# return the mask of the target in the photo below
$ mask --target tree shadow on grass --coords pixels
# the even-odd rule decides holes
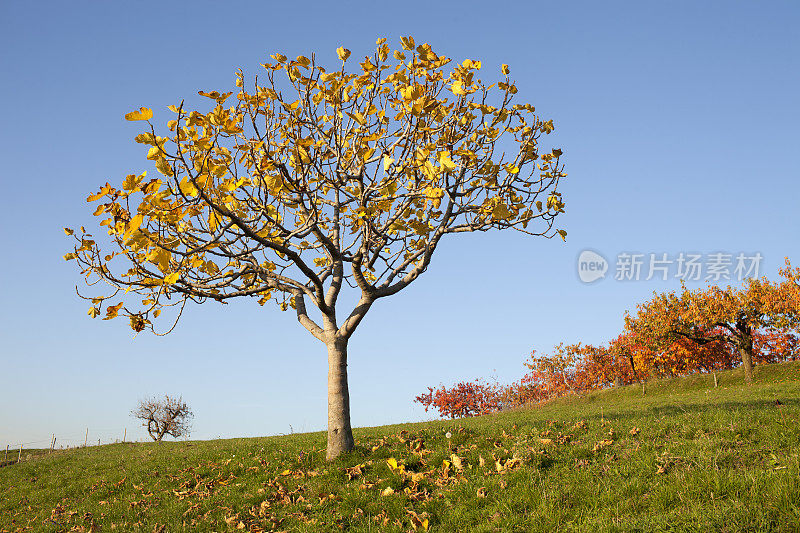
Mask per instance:
[[[716,403],[700,402],[695,402],[679,404],[672,404],[657,406],[651,406],[640,409],[613,410],[603,413],[597,413],[584,417],[588,420],[616,420],[624,418],[646,415],[657,417],[694,413],[716,410],[735,411],[752,411],[774,409],[777,413],[781,408],[794,407],[800,407],[800,399],[794,398],[779,399],[780,405],[773,400],[725,401]]]

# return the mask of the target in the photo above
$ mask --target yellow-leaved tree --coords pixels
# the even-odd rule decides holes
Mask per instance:
[[[127,176],[119,188],[107,183],[87,200],[100,203],[94,212],[108,232],[112,252],[103,252],[90,233],[65,230],[76,238],[75,250],[64,258],[77,260],[88,283],[107,282],[110,293],[92,298],[91,316],[127,316],[134,331],[152,328],[163,307],[243,297],[256,298],[261,305],[272,299],[283,309],[295,308],[299,322],[328,348],[328,459],[353,449],[347,376],[347,342],[374,302],[399,292],[426,270],[441,239],[450,234],[512,228],[537,236],[567,235],[552,224],[565,207],[557,187],[564,174],[560,150],[541,151],[540,137],[553,131],[553,122],[539,118],[530,104],[511,105],[517,89],[503,64],[499,83],[486,85],[478,77],[481,61],[454,62],[407,36],[395,52],[380,38],[375,53],[348,71],[349,50],[339,47],[336,69],[319,67],[314,56],[291,59],[276,53],[261,75],[248,82],[240,69],[236,76],[236,93],[198,92],[212,101],[208,110],[189,110],[182,104],[168,107],[174,115],[162,137],[151,124],[152,110],[144,107],[125,116],[129,120],[147,121],[148,128],[135,141],[150,146],[147,155],[161,175],[151,179],[143,174]],[[357,292],[357,305],[337,314],[339,292],[349,285]],[[309,301],[318,312],[307,314]]]

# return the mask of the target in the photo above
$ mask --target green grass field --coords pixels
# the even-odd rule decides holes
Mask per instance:
[[[565,398],[540,407],[469,419],[356,429],[357,451],[332,463],[325,462],[325,433],[208,441],[118,444],[56,452],[0,469],[0,532],[17,531],[339,531],[679,531],[800,531],[800,362],[756,367],[756,384],[745,387],[740,371],[720,372],[718,389],[708,374],[649,383],[644,396],[639,385],[595,393],[582,398]]]

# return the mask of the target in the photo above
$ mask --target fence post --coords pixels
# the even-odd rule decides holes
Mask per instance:
[[[24,444],[25,443],[21,443],[20,446],[18,455],[18,459],[17,463],[19,463],[21,460],[21,455]]]
[[[4,462],[3,460],[4,464],[7,460],[9,447],[9,445],[8,444],[5,451]]]
[[[126,439],[126,434],[127,430],[125,427],[124,431],[123,440],[122,442],[125,443]]]
[[[51,438],[51,443],[49,448],[48,455],[51,453],[52,453],[54,445],[55,439],[55,435],[53,434]]]
[[[86,447],[88,442],[88,428],[86,429],[85,440],[84,447]]]
[[[98,438],[98,447],[100,444],[100,438]]]

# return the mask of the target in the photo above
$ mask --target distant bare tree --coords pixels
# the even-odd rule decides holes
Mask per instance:
[[[149,434],[156,441],[161,441],[166,434],[177,438],[184,435],[188,436],[190,432],[191,420],[193,414],[187,404],[180,397],[176,399],[165,394],[164,399],[152,398],[140,400],[137,408],[131,412],[132,416],[143,421],[143,426],[147,428]]]

